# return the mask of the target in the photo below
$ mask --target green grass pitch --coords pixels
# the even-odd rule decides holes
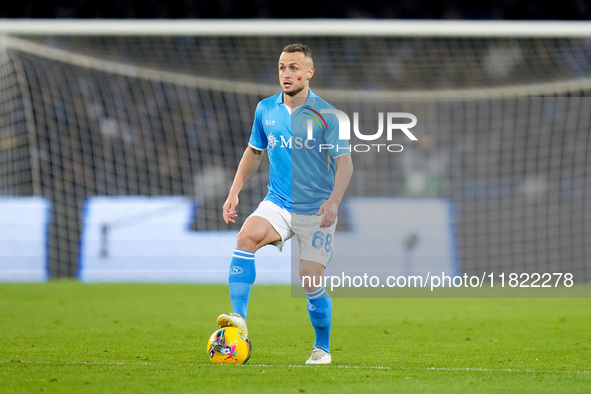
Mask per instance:
[[[254,286],[249,311],[249,329],[254,353],[246,366],[211,365],[205,350],[207,339],[214,330],[217,314],[230,311],[230,304],[226,286],[190,285],[81,284],[73,281],[59,281],[46,284],[0,284],[0,393],[54,392],[59,393],[161,393],[229,392],[240,393],[308,393],[325,392],[352,393],[381,392],[549,392],[591,392],[591,299],[334,299],[331,347],[334,363],[329,366],[304,366],[310,353],[313,335],[303,299],[290,298],[290,288],[283,286]]]

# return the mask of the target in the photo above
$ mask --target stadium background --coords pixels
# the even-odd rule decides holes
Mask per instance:
[[[525,126],[519,116],[503,132],[491,133],[487,122],[499,114],[510,114],[516,100],[512,86],[559,81],[576,81],[589,75],[589,40],[579,39],[478,38],[459,39],[415,38],[409,42],[402,38],[310,38],[320,69],[331,69],[331,73],[317,73],[313,86],[320,89],[415,90],[508,88],[509,98],[475,103],[465,96],[457,119],[444,117],[455,109],[442,103],[429,123],[431,128],[415,154],[393,159],[383,155],[360,161],[348,196],[441,197],[456,201],[460,218],[457,229],[461,271],[478,272],[484,268],[519,272],[573,270],[586,281],[590,271],[583,262],[588,255],[589,201],[588,172],[589,140],[585,129],[564,130],[567,115],[584,107],[589,86],[546,92],[549,98],[568,96],[575,99],[558,102],[550,118],[542,116],[545,107],[534,101],[527,102]],[[197,199],[201,208],[193,230],[224,230],[216,208],[221,205],[250,129],[254,105],[275,83],[274,65],[277,49],[285,42],[307,38],[289,31],[280,37],[210,37],[199,39],[155,37],[116,38],[86,37],[26,37],[30,42],[107,60],[166,71],[261,85],[261,91],[243,92],[220,91],[209,87],[183,87],[180,95],[176,84],[154,80],[137,81],[131,78],[35,55],[34,51],[14,52],[30,78],[37,134],[35,138],[42,162],[38,179],[23,177],[33,162],[21,145],[10,142],[12,149],[2,160],[23,163],[22,172],[3,178],[3,195],[13,196],[42,195],[52,200],[52,220],[49,231],[49,264],[51,277],[72,277],[77,273],[84,198],[95,195],[183,195]],[[1,17],[65,18],[242,18],[321,17],[497,19],[585,19],[589,11],[584,2],[564,3],[558,12],[539,2],[498,2],[473,5],[455,1],[433,8],[426,3],[402,2],[382,6],[371,3],[330,4],[309,12],[298,10],[282,15],[275,4],[166,2],[150,2],[140,8],[109,2],[27,2],[1,8]],[[242,217],[251,211],[264,194],[265,176],[260,176],[243,194]],[[421,167],[431,178],[428,188],[416,193],[407,188],[405,169]],[[126,123],[144,124],[137,114],[147,114],[148,128],[123,130]],[[137,100],[146,92],[161,95],[159,101]],[[241,62],[235,63],[232,50],[240,48]],[[129,102],[135,105],[120,118],[120,112]],[[130,134],[144,133],[139,145]],[[169,128],[179,118],[183,123],[181,128]],[[86,109],[76,105],[78,99],[88,102]],[[516,140],[512,133],[518,128],[523,131]],[[22,128],[20,138],[28,139],[27,130]],[[381,172],[371,171],[378,166],[389,170]],[[68,87],[66,97],[58,86]],[[121,162],[122,157],[131,158],[130,164]],[[538,127],[547,120],[549,127]],[[361,61],[367,62],[359,73]]]

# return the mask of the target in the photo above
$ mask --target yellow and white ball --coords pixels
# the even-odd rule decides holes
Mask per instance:
[[[210,359],[213,363],[220,364],[243,364],[247,362],[251,354],[251,343],[244,331],[234,327],[225,327],[214,332],[209,339],[207,345],[207,352]]]

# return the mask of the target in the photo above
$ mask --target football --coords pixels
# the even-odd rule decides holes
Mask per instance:
[[[245,364],[251,356],[251,343],[244,331],[234,327],[224,327],[214,332],[209,339],[207,345],[207,353],[211,361],[216,364]]]

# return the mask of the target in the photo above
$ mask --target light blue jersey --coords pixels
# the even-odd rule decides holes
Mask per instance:
[[[350,153],[349,140],[338,140],[338,122],[335,115],[320,112],[324,109],[335,109],[333,107],[310,90],[305,104],[298,107],[290,114],[289,108],[283,104],[283,94],[280,93],[263,100],[258,104],[249,145],[257,149],[268,151],[270,166],[270,180],[266,199],[292,212],[303,214],[316,214],[321,204],[329,198],[333,190],[336,167],[335,157]]]

